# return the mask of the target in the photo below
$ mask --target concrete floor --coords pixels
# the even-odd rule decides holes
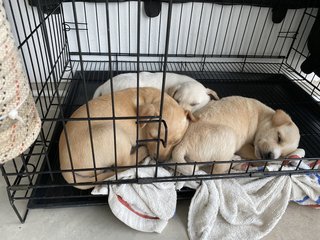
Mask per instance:
[[[7,240],[23,239],[34,240],[39,240],[43,239],[48,240],[74,240],[72,239],[80,240],[84,239],[89,240],[99,239],[104,240],[122,239],[139,240],[181,240],[188,239],[186,227],[187,225],[187,216],[189,201],[180,201],[178,204],[176,214],[161,234],[153,233],[144,233],[136,231],[126,226],[115,217],[113,215],[107,206],[86,207],[76,208],[42,209],[31,210],[25,223],[21,225],[8,201],[4,181],[0,177],[0,239]],[[302,239],[315,240],[320,240],[320,210],[316,210],[291,203],[288,208],[284,216],[275,228],[264,240],[300,240]]]

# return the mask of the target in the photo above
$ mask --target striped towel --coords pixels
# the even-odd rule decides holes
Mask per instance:
[[[290,200],[298,204],[320,209],[320,173],[306,173],[308,174],[296,175],[292,175],[291,178],[294,184],[293,185]],[[293,160],[291,161],[287,161],[287,164],[281,167],[281,163],[270,164],[266,167],[265,171],[279,171],[280,167],[283,170],[295,170],[299,163],[299,169],[303,169],[307,170],[312,169],[320,169],[320,160],[305,160],[299,161]],[[305,151],[301,148],[290,154],[287,158],[303,158],[305,155]],[[248,164],[246,163],[235,165],[234,170],[238,170],[243,171],[247,169]],[[250,166],[248,171],[263,171],[264,167],[265,166],[259,167]]]

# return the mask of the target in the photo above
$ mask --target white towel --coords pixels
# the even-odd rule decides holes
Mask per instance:
[[[271,231],[281,218],[285,211],[290,200],[302,205],[314,206],[316,207],[320,205],[320,176],[318,173],[297,175],[261,178],[250,178],[211,180],[203,181],[197,189],[190,206],[188,220],[188,233],[191,240],[203,240],[226,239],[230,240],[247,239],[260,239],[265,236]],[[292,160],[287,163],[293,165],[281,166],[281,164],[271,164],[266,167],[266,171],[290,170],[295,170],[298,162]],[[303,160],[299,165],[301,169],[309,169],[314,165],[316,161]],[[287,157],[290,158],[303,158],[305,153],[303,149],[298,149]],[[239,171],[248,169],[246,163],[236,167]],[[262,170],[258,167],[251,167],[248,171],[257,171]],[[197,174],[205,174],[203,171]]]
[[[319,173],[316,173],[312,174],[298,175],[294,175],[291,177],[293,184],[290,200],[295,202],[301,205],[305,205],[313,207],[318,208],[320,207],[320,175]]]
[[[242,179],[233,179],[213,180],[203,181],[197,190],[190,204],[188,219],[188,233],[191,240],[220,239],[260,239],[271,231],[284,213],[288,204],[290,197],[292,184],[289,177],[283,176],[281,177],[274,177],[259,179],[250,178]]]
[[[320,184],[320,173],[307,173],[309,174],[292,175],[291,180],[293,181],[292,188],[292,192],[290,200],[298,204],[312,207],[316,208],[320,208],[320,190],[319,192]],[[294,171],[299,165],[299,170],[303,169],[305,170],[316,169],[320,169],[320,161],[312,160],[288,160],[286,165],[281,166],[279,163],[275,164],[268,164],[265,170],[271,172],[273,171],[278,172],[280,168],[284,171]],[[295,151],[287,156],[288,159],[299,159],[305,157],[305,151],[300,148]],[[248,168],[247,163],[243,163],[235,166],[236,171],[244,171]],[[264,167],[250,167],[248,171],[263,171]]]
[[[108,199],[109,206],[116,217],[129,226],[134,229],[145,232],[154,232],[161,233],[167,224],[169,219],[173,217],[176,207],[177,195],[174,182],[162,182],[164,183],[142,184],[129,184],[105,185],[97,186],[92,192],[92,194],[109,194]],[[138,174],[140,178],[147,178],[154,177],[155,171],[155,167],[147,167],[138,169]],[[136,177],[136,169],[131,169],[118,174],[118,179],[132,179]],[[169,172],[163,168],[158,168],[158,176],[161,177],[170,176]],[[156,163],[147,158],[143,164]],[[115,179],[114,176],[109,179]]]

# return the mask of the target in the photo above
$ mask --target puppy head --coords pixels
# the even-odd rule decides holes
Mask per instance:
[[[160,141],[159,153],[158,160],[163,161],[168,160],[171,154],[173,147],[180,142],[186,131],[189,124],[189,120],[195,120],[195,119],[190,111],[185,110],[180,106],[169,96],[166,93],[165,95],[163,107],[162,117],[165,121],[167,125],[167,143],[165,147]],[[158,132],[159,122],[148,122],[140,125],[140,126],[144,132],[145,137],[148,139],[158,139]],[[145,104],[139,107],[139,116],[159,116],[160,102]],[[157,153],[157,141],[147,142],[147,146],[150,156],[156,157]],[[166,135],[165,128],[164,124],[162,122],[160,129],[160,139],[165,140]]]
[[[257,158],[266,159],[276,159],[280,157],[285,157],[289,154],[297,149],[300,139],[299,129],[292,120],[284,111],[280,110],[276,110],[271,119],[262,122],[258,125],[258,129],[255,138],[254,142],[255,154]]]
[[[172,87],[167,90],[168,94],[172,97],[185,109],[189,111],[193,112],[203,107],[204,106],[212,99],[218,100],[219,98],[216,92],[208,88],[206,88],[201,84],[197,82],[187,82],[185,83],[179,84]]]

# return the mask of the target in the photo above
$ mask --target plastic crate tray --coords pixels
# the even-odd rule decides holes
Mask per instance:
[[[255,98],[275,109],[280,108],[285,110],[299,127],[301,135],[300,147],[304,148],[306,152],[306,157],[320,157],[320,150],[319,146],[320,138],[320,107],[313,98],[286,76],[279,74],[235,73],[214,73],[206,72],[206,74],[197,72],[182,72],[185,74],[197,79],[207,87],[216,90],[220,97],[234,95],[238,95]],[[94,196],[90,195],[91,190],[79,190],[70,186],[66,187],[56,187],[60,184],[66,184],[61,174],[54,174],[54,182],[47,173],[38,177],[36,185],[48,185],[48,187],[34,188],[27,208],[63,207],[107,204],[107,196]],[[67,103],[64,107],[66,115],[70,115],[77,107],[85,103],[84,87],[77,73],[74,78],[71,84],[69,92],[65,102]],[[108,73],[103,71],[87,71],[84,75],[87,82],[88,99],[91,98],[96,88],[107,79],[109,78]],[[58,151],[58,141],[62,129],[61,123],[57,125],[49,147],[49,157],[53,170],[59,170]],[[194,194],[194,190],[184,189],[178,192],[178,199],[190,198]],[[42,170],[48,171],[48,166],[44,162]]]

